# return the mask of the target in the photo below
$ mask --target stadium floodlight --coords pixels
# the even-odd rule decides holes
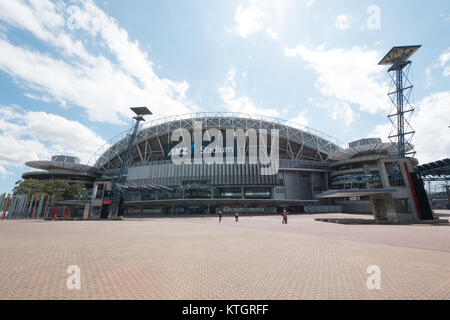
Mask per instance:
[[[129,108],[136,114],[136,117],[134,117],[135,120],[140,121],[145,121],[145,118],[144,120],[143,116],[148,115],[152,115],[152,112],[145,106],[141,107],[133,107]]]
[[[421,48],[421,45],[412,45],[408,46],[395,46],[389,51],[379,63],[379,65],[391,65],[387,72],[391,78],[391,89],[388,95],[392,103],[388,117],[392,124],[391,131],[389,135],[389,139],[396,144],[398,149],[397,156],[402,158],[408,155],[414,156],[415,152],[411,147],[411,141],[415,132],[412,128],[409,122],[414,109],[411,104],[410,99],[413,86],[408,77],[411,61],[409,59],[415,52]]]
[[[136,115],[141,116],[147,115],[151,115],[153,113],[145,106],[141,107],[132,107],[130,108]]]
[[[379,65],[393,65],[389,71],[399,68],[401,69],[405,67],[408,63],[408,59],[422,46],[420,45],[413,45],[409,46],[397,46],[392,48],[379,63]]]
[[[132,118],[136,120],[134,127],[131,134],[129,136],[125,153],[123,157],[121,167],[120,165],[119,171],[116,177],[112,179],[112,186],[111,195],[112,203],[109,209],[109,219],[115,219],[119,215],[123,215],[122,205],[123,201],[123,196],[122,191],[119,185],[126,183],[126,177],[124,173],[127,171],[129,166],[132,159],[132,147],[136,139],[139,126],[141,121],[145,121],[143,116],[148,115],[152,115],[152,112],[145,106],[141,107],[130,107],[130,109],[137,115]]]

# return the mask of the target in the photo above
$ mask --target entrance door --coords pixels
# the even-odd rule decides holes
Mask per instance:
[[[105,204],[103,205],[102,205],[100,218],[103,219],[107,219],[108,217],[109,209],[110,205],[109,204]]]

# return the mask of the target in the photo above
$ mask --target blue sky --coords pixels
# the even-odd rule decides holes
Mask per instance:
[[[419,161],[426,162],[450,156],[450,22],[450,1],[444,1],[376,1],[287,0],[283,1],[193,1],[50,1],[0,0],[0,142],[2,146],[0,157],[0,192],[8,192],[26,169],[24,161],[50,158],[52,154],[64,153],[78,156],[86,163],[99,147],[131,125],[129,106],[149,105],[155,118],[198,111],[239,111],[291,120],[326,133],[345,143],[363,137],[378,136],[386,140],[390,128],[386,116],[390,105],[386,95],[388,88],[386,68],[376,65],[386,52],[394,45],[423,44],[422,48],[414,55],[411,78],[415,86],[413,100],[416,111],[411,122],[417,133],[414,140]]]

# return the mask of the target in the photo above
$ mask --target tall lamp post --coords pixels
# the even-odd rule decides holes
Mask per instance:
[[[124,201],[122,191],[119,186],[119,184],[124,183],[126,180],[125,172],[128,168],[132,159],[132,148],[137,135],[138,129],[141,122],[145,121],[144,116],[153,114],[148,108],[144,106],[145,107],[131,107],[130,109],[137,115],[132,118],[135,120],[135,125],[132,132],[129,137],[126,150],[123,159],[122,163],[120,167],[118,175],[112,179],[112,193],[111,195],[112,203],[110,208],[109,219],[114,219],[118,216],[123,216],[123,207],[122,205]]]

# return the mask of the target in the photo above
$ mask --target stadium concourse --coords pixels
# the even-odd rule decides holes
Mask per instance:
[[[0,269],[5,276],[0,278],[0,299],[183,299],[191,300],[204,299],[252,300],[279,299],[283,300],[314,299],[450,299],[449,267],[450,263],[450,228],[446,226],[424,225],[391,225],[357,224],[347,225],[318,222],[316,218],[338,217],[344,219],[354,215],[340,214],[289,215],[287,224],[282,224],[282,216],[241,216],[238,223],[231,217],[224,216],[220,224],[217,217],[170,217],[134,219],[130,218],[120,221],[101,220],[75,221],[6,220],[0,223],[1,250]],[[76,267],[80,275],[79,290],[74,290],[66,285],[71,274]],[[379,289],[369,281],[373,276],[374,268],[380,271]],[[370,215],[355,215],[360,219],[373,219]],[[450,215],[448,211],[440,213],[444,218]]]

